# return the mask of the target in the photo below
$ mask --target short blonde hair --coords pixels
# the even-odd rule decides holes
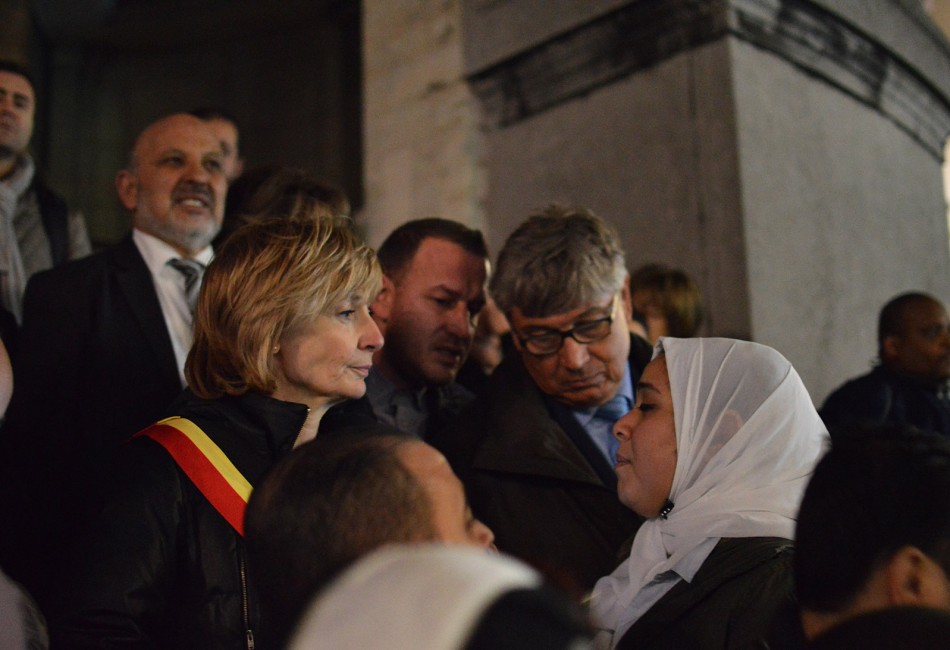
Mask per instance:
[[[228,239],[206,270],[195,313],[194,343],[186,361],[185,372],[189,387],[199,397],[211,399],[227,395],[239,395],[249,391],[271,394],[276,388],[273,348],[286,334],[319,315],[328,313],[348,301],[358,304],[372,303],[380,289],[381,274],[375,252],[358,238],[348,218],[326,216],[315,210],[285,218],[268,218],[241,227]]]

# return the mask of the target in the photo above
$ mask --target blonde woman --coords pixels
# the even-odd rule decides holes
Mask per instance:
[[[315,436],[322,414],[334,403],[362,396],[373,353],[383,340],[367,308],[380,288],[380,273],[374,252],[354,235],[347,221],[305,214],[251,223],[233,234],[207,269],[196,309],[194,344],[185,366],[189,388],[168,412],[175,417],[151,426],[131,440],[118,472],[118,482],[102,512],[80,544],[63,595],[64,608],[53,624],[53,642],[68,647],[104,647],[121,644],[161,647],[251,647],[260,631],[260,610],[247,565],[243,531],[243,508],[251,488],[278,459]]]

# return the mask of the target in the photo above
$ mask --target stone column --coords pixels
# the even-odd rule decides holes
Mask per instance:
[[[646,262],[662,262],[684,268],[699,280],[709,312],[704,334],[749,338],[777,347],[796,365],[817,402],[846,377],[865,371],[875,351],[876,313],[885,300],[906,289],[922,289],[950,301],[950,258],[941,173],[944,140],[950,131],[950,46],[913,0],[653,0],[577,3],[564,0],[488,3],[472,0],[464,4],[465,68],[483,109],[486,165],[485,217],[493,249],[530,210],[554,200],[587,205],[616,225],[625,243],[631,268]]]
[[[464,76],[460,0],[431,0],[416,2],[363,2],[364,82],[364,208],[357,217],[370,243],[377,246],[394,227],[410,219],[434,216],[456,219],[474,227],[483,227],[481,205],[483,187],[477,106]]]

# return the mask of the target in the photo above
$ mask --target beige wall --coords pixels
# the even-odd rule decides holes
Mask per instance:
[[[454,219],[480,228],[483,224],[481,201],[484,190],[482,152],[477,107],[463,76],[461,0],[404,3],[392,2],[364,2],[364,183],[367,202],[357,218],[371,244],[378,245],[393,228],[410,219],[437,216]]]
[[[892,83],[901,70],[885,68],[877,95],[825,50],[782,55],[788,35],[752,34],[758,45],[730,35],[680,50],[658,40],[656,49],[671,51],[653,63],[572,94],[527,116],[499,122],[498,95],[478,100],[480,120],[464,87],[463,70],[482,84],[488,74],[503,94],[506,75],[537,95],[546,71],[517,63],[554,39],[549,55],[557,66],[598,47],[598,40],[564,40],[601,17],[638,4],[603,0],[588,3],[552,2],[547,13],[533,0],[506,3],[469,0],[458,2],[419,2],[395,10],[394,3],[365,3],[367,216],[375,243],[394,225],[409,217],[438,214],[483,226],[493,252],[529,211],[552,201],[586,204],[619,228],[632,266],[655,260],[683,267],[698,279],[709,309],[705,334],[747,337],[773,345],[794,361],[817,403],[845,378],[866,371],[875,349],[873,333],[878,309],[893,293],[912,288],[926,289],[950,301],[950,255],[940,168],[941,158],[934,133],[948,123],[950,47],[910,0],[814,0],[853,29],[847,43],[860,65],[907,66],[930,83],[931,90]],[[766,30],[785,17],[769,15],[772,5],[734,0],[707,6],[724,20],[761,19]],[[803,22],[786,27],[807,30],[803,40],[827,38],[805,13]],[[688,19],[695,4],[650,5],[680,12]],[[552,83],[575,83],[568,71]],[[511,62],[510,72],[495,72]]]

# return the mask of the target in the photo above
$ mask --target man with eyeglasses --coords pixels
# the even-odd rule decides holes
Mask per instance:
[[[604,221],[586,209],[553,206],[528,218],[508,239],[499,257],[490,293],[511,324],[513,349],[490,377],[484,394],[432,443],[441,448],[466,484],[475,514],[495,530],[498,548],[535,564],[566,587],[586,592],[598,578],[615,569],[619,549],[639,527],[639,519],[616,500],[615,444],[611,431],[614,422],[634,405],[634,385],[651,356],[650,344],[628,331],[627,320],[631,307],[625,259],[614,232]]]

